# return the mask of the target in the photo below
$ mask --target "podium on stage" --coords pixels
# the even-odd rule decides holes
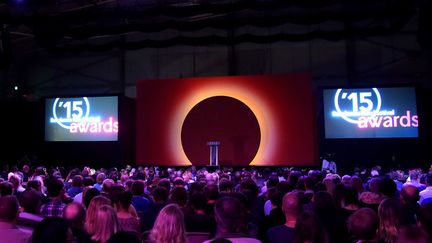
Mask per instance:
[[[211,141],[207,142],[207,144],[210,148],[210,158],[209,165],[212,166],[218,166],[218,147],[220,144],[220,142],[218,141]]]

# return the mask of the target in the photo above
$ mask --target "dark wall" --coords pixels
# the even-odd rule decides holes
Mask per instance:
[[[27,158],[31,160],[36,164],[75,166],[89,164],[97,166],[118,166],[134,162],[135,158],[135,102],[131,99],[119,97],[119,122],[120,126],[119,137],[119,141],[113,142],[45,142],[44,137],[44,128],[45,110],[44,100],[34,101],[12,100],[1,102],[0,106],[3,113],[0,123],[0,127],[2,127],[2,140],[5,141],[0,154],[0,161],[7,163],[16,163]]]

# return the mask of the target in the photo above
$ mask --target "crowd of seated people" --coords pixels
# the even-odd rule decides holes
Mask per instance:
[[[386,173],[379,167],[375,167],[368,173],[358,170],[343,176],[318,170],[297,170],[293,168],[242,168],[238,170],[231,168],[200,168],[191,167],[173,168],[145,167],[133,168],[129,166],[120,170],[115,168],[94,170],[88,167],[74,169],[34,167],[26,165],[21,169],[4,166],[0,179],[0,243],[25,242],[67,242],[88,243],[143,242],[158,243],[233,242],[256,243],[260,242],[279,243],[322,243],[423,243],[432,242],[432,172],[413,169],[405,173],[401,171],[390,171]]]

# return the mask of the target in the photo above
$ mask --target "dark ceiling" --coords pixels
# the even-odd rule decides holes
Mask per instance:
[[[8,31],[30,34],[38,41],[39,45],[53,51],[88,50],[101,51],[117,47],[132,49],[148,47],[166,47],[180,44],[191,45],[203,45],[216,44],[229,45],[247,42],[258,43],[269,43],[279,41],[302,41],[319,38],[330,40],[339,40],[351,37],[362,37],[384,35],[389,35],[399,31],[419,12],[419,22],[418,32],[419,42],[425,46],[430,45],[431,1],[393,0],[324,0],[229,0],[222,1],[202,0],[188,1],[108,0],[104,1],[62,0],[9,0],[6,4],[0,5],[0,21],[3,25],[3,38],[6,39]],[[157,33],[166,30],[175,30],[178,34],[164,38],[155,38],[150,35],[139,40],[131,40],[124,38],[127,33],[136,32],[146,34]],[[304,27],[304,31],[290,31],[288,27],[281,31],[269,32],[265,29],[280,27],[287,24],[292,24]],[[263,29],[262,33],[238,33],[238,29],[247,26]],[[101,43],[89,43],[87,39],[98,36],[106,36],[115,37]],[[196,36],[191,34],[209,27],[219,31]],[[330,22],[335,23],[332,27],[320,28],[321,25]]]

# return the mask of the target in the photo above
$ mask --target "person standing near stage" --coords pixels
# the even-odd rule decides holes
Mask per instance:
[[[322,163],[322,171],[333,173],[337,173],[337,166],[335,161],[334,160],[334,154],[328,154],[323,158]]]

